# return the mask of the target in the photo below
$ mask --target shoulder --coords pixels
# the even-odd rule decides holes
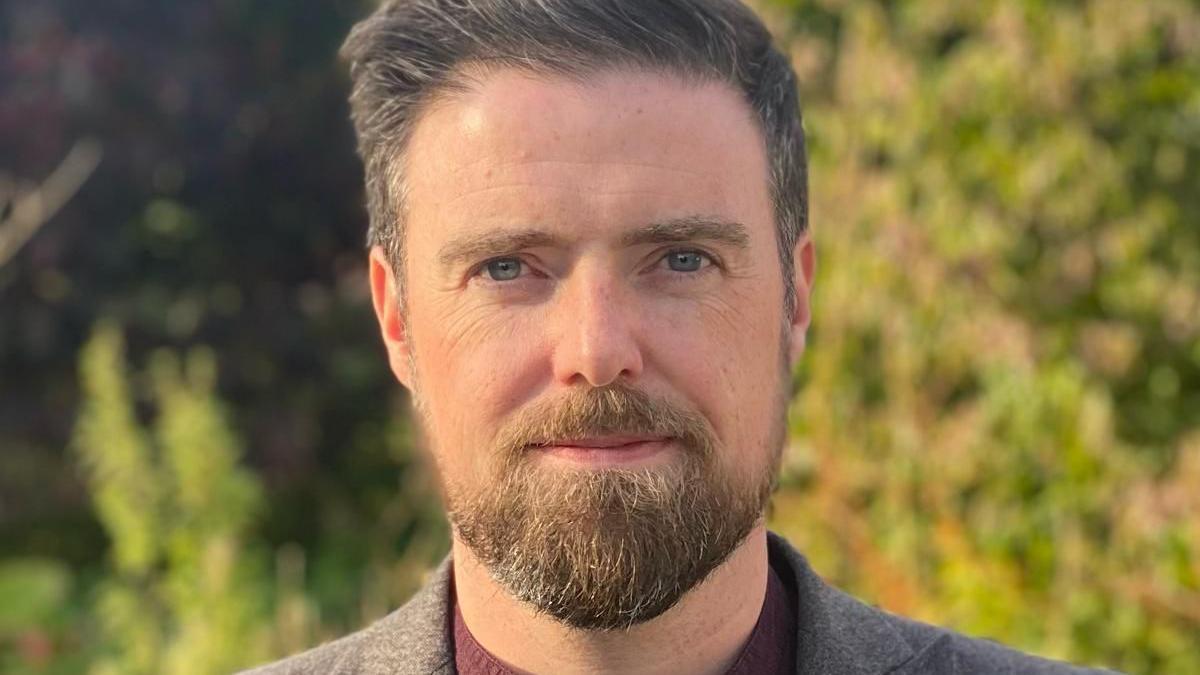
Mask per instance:
[[[919,673],[936,675],[941,674],[993,673],[999,675],[1078,675],[1108,673],[1112,671],[1083,667],[1031,655],[990,640],[972,637],[877,610],[913,649],[913,656],[891,671],[890,675],[903,675]]]
[[[313,673],[326,673],[342,675],[365,672],[362,666],[363,647],[374,626],[279,661],[244,671],[241,675],[289,675]]]
[[[246,671],[241,675],[368,675],[388,673],[408,674],[452,673],[452,653],[447,632],[450,588],[450,560],[446,559],[432,575],[428,583],[401,608],[363,629],[339,639],[282,660]]]
[[[890,675],[965,675],[975,673],[1006,675],[1075,675],[1110,672],[1079,667],[1026,654],[990,640],[975,638],[896,615],[867,604],[827,583],[813,570],[804,556],[780,536],[768,532],[768,544],[772,567],[784,571],[789,581],[800,634],[798,659],[802,672],[886,673]]]

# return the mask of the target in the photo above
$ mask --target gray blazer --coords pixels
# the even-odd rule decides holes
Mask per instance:
[[[1075,674],[1109,672],[1083,668],[1031,656],[986,640],[977,639],[893,615],[867,605],[825,583],[787,541],[770,532],[768,542],[773,565],[787,565],[796,581],[794,603],[798,610],[797,673],[832,674],[946,675],[972,673],[1005,674]],[[321,674],[338,675],[428,674],[454,675],[453,646],[448,627],[450,560],[445,560],[435,572],[431,581],[401,608],[363,630],[295,656],[249,671],[245,675]]]

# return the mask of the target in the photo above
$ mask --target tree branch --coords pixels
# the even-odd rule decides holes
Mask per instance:
[[[0,245],[0,267],[7,263],[66,202],[71,199],[96,168],[102,155],[100,144],[96,140],[84,139],[76,142],[58,166],[39,186],[24,190],[8,177],[0,176]]]

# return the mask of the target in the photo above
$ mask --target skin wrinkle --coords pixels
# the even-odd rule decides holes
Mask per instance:
[[[568,186],[559,186],[547,185],[543,183],[531,181],[532,182],[513,182],[502,185],[498,185],[477,190],[472,194],[464,194],[446,203],[447,206],[453,206],[463,199],[476,198],[480,195],[492,192],[501,192],[513,188],[536,188],[540,190],[554,190],[571,191],[575,188]],[[640,196],[660,194],[650,190],[631,188],[622,190],[594,187],[588,190],[588,194],[600,196],[624,197],[633,196]],[[683,197],[683,192],[678,195]]]
[[[533,166],[544,165],[589,167],[594,163],[584,161],[551,159],[512,161],[498,161],[494,158],[487,157],[474,160],[454,170],[456,174],[469,173],[478,163],[488,163],[493,169],[500,169],[518,166]],[[684,174],[690,176],[704,176],[703,172],[691,169],[658,165],[659,164],[623,162],[625,166],[631,168],[646,168]]]

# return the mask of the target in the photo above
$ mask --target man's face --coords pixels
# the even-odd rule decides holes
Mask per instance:
[[[785,312],[765,151],[750,108],[725,84],[696,84],[649,73],[612,72],[575,81],[506,70],[480,76],[477,86],[432,106],[413,131],[405,166],[407,217],[406,309],[401,315],[390,267],[378,249],[372,253],[372,289],[393,369],[414,394],[423,430],[436,461],[455,534],[511,593],[573,626],[611,629],[657,617],[730,555],[760,519],[784,438],[789,365],[802,350],[812,252],[806,243],[797,248],[797,314]]]

